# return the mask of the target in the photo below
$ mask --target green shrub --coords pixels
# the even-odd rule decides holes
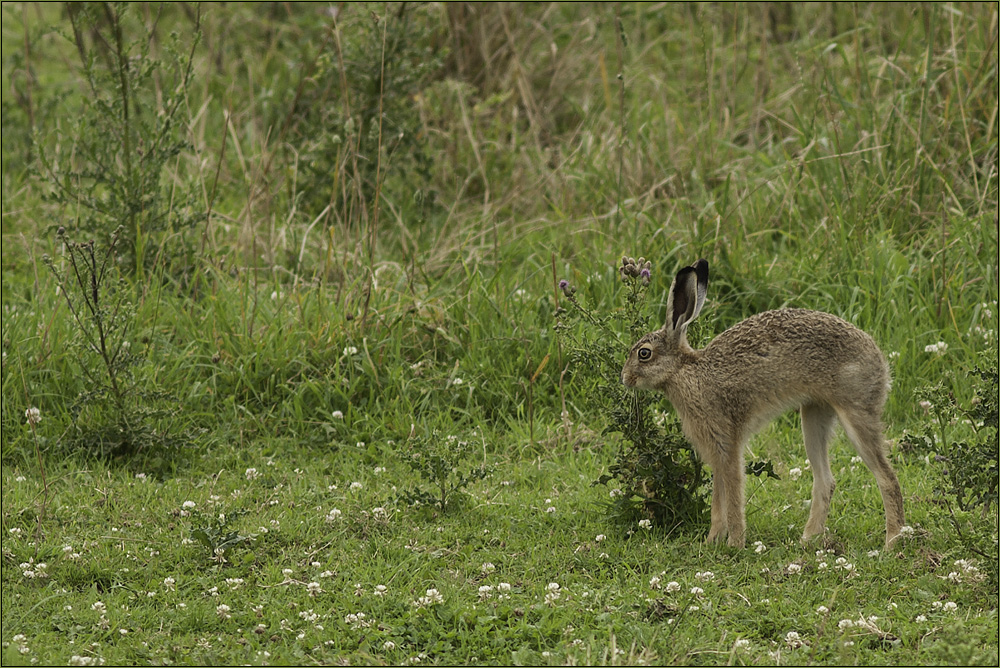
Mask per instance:
[[[559,286],[573,308],[558,310],[557,332],[567,342],[574,368],[596,385],[594,391],[585,395],[590,399],[588,408],[596,415],[609,415],[605,433],[621,433],[622,441],[614,463],[594,484],[617,482],[620,493],[612,490],[611,516],[632,526],[637,519],[648,519],[660,526],[669,528],[701,519],[706,506],[702,465],[681,432],[676,416],[656,412],[653,407],[659,398],[654,394],[631,391],[621,383],[620,372],[630,344],[623,339],[634,341],[649,330],[649,316],[645,307],[652,264],[643,259],[624,258],[618,272],[624,286],[624,308],[609,315],[595,314],[578,300],[575,287],[562,280]]]
[[[468,462],[475,453],[472,439],[476,437],[475,432],[470,438],[454,435],[442,436],[435,431],[432,435],[414,438],[407,449],[400,453],[400,458],[427,486],[418,485],[400,493],[400,498],[409,505],[438,507],[442,512],[456,505],[456,497],[460,497],[467,486],[488,476],[491,471],[486,465],[474,466]]]
[[[65,298],[76,327],[73,356],[88,388],[78,396],[72,407],[73,425],[65,434],[64,441],[71,449],[102,457],[125,455],[160,446],[176,445],[180,440],[163,427],[163,420],[173,414],[164,407],[169,395],[153,388],[155,372],[135,340],[135,311],[132,285],[122,276],[117,250],[122,234],[121,228],[112,234],[108,244],[101,249],[93,240],[82,243],[71,240],[63,227],[59,229],[59,239],[66,255],[59,263],[46,255],[43,259],[56,279],[59,291]]]
[[[998,366],[995,337],[988,348],[980,353],[978,364],[967,374],[975,394],[969,407],[960,405],[953,394],[941,383],[918,390],[918,397],[928,412],[929,418],[922,431],[904,435],[904,443],[927,453],[940,465],[936,472],[941,479],[936,489],[948,511],[948,520],[965,548],[980,557],[995,592],[998,587],[998,534],[996,509],[998,498]]]
[[[166,236],[188,228],[205,218],[198,203],[199,187],[168,188],[163,179],[187,144],[182,116],[192,78],[194,51],[200,37],[200,14],[195,20],[189,44],[175,32],[163,44],[167,57],[159,60],[152,51],[156,26],[137,25],[137,8],[130,3],[77,3],[67,6],[74,43],[86,88],[85,94],[68,97],[61,117],[72,119],[67,123],[58,123],[54,113],[51,124],[38,129],[39,178],[47,185],[49,200],[72,212],[71,229],[93,234],[121,228],[119,253],[125,267],[140,271],[165,250],[176,255],[179,246],[166,247]]]

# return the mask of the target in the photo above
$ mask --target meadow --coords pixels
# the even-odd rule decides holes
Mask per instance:
[[[998,12],[995,3],[568,3],[494,4],[464,3],[4,3],[2,7],[2,467],[2,657],[4,665],[428,664],[545,665],[997,665]],[[629,426],[676,435],[668,402],[658,397],[633,398],[613,379],[640,327],[659,328],[674,272],[700,258],[711,264],[708,301],[691,337],[702,344],[748,315],[783,306],[828,310],[870,333],[889,359],[894,380],[885,414],[888,454],[903,487],[907,534],[884,550],[884,514],[875,480],[839,430],[830,451],[837,487],[825,536],[802,545],[812,480],[796,413],[780,417],[751,441],[747,458],[769,472],[747,479],[747,549],[705,544],[707,476],[693,482],[676,514],[651,514],[649,496],[621,468],[640,449]],[[650,283],[639,291],[618,272],[624,255],[650,260]],[[626,402],[656,420],[631,424]],[[679,444],[668,460],[693,466]]]

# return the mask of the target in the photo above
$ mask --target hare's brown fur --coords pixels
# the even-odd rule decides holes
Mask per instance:
[[[745,546],[743,446],[758,429],[787,409],[800,408],[806,449],[814,477],[810,516],[803,533],[803,541],[823,532],[835,485],[826,450],[837,419],[878,482],[886,513],[886,547],[894,541],[904,523],[901,491],[895,474],[885,455],[881,416],[890,385],[889,367],[872,337],[849,323],[828,313],[797,309],[783,309],[757,314],[724,331],[702,350],[693,350],[686,341],[685,328],[699,313],[707,287],[708,265],[702,261],[679,272],[668,296],[668,319],[664,328],[646,335],[632,349],[622,371],[623,384],[632,388],[663,391],[677,411],[686,435],[713,472],[712,519],[708,541],[727,539],[730,546]]]

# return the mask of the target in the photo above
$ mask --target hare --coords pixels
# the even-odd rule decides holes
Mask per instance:
[[[702,459],[712,468],[713,482],[709,543],[726,539],[731,547],[745,546],[744,447],[751,436],[773,418],[790,408],[800,408],[805,445],[813,476],[811,511],[802,536],[803,542],[823,532],[835,486],[827,451],[835,420],[839,420],[862,459],[876,478],[886,513],[886,548],[894,542],[904,524],[903,500],[898,480],[884,452],[881,415],[890,385],[889,365],[871,336],[836,316],[812,310],[782,309],[757,314],[726,330],[701,350],[694,350],[686,340],[686,327],[699,315],[706,298],[709,269],[706,259],[679,270],[668,292],[666,323],[662,329],[645,335],[632,347],[620,375],[625,387],[663,392],[676,409],[686,435]]]

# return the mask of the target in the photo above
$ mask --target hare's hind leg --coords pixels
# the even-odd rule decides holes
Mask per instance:
[[[899,534],[901,527],[905,524],[902,495],[898,480],[885,454],[881,422],[878,415],[866,410],[853,408],[849,409],[838,409],[838,417],[865,464],[875,476],[883,501],[886,518],[886,548],[890,547]]]
[[[801,407],[802,427],[807,455],[812,470],[813,480],[810,515],[802,536],[803,542],[823,533],[828,515],[832,496],[836,486],[829,463],[828,445],[836,417],[834,409],[829,404],[807,404]]]
[[[706,541],[710,543],[721,541],[726,537],[728,524],[727,520],[726,503],[726,489],[721,472],[713,467],[712,474],[711,524]]]

